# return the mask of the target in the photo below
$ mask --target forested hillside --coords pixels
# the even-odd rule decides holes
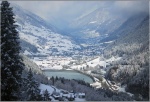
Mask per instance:
[[[117,56],[122,57],[122,60],[119,61],[113,64],[115,65],[117,70],[113,70],[116,71],[112,73],[113,68],[107,73],[106,77],[111,80],[118,82],[120,82],[124,85],[127,85],[126,90],[137,95],[138,97],[138,94],[141,94],[143,98],[147,100],[149,97],[149,55],[149,17],[147,14],[140,22],[140,23],[135,26],[133,30],[130,30],[128,31],[127,28],[122,28],[123,30],[121,31],[127,31],[127,32],[123,32],[124,34],[114,42],[107,47],[104,51],[104,56],[108,58],[112,56]]]

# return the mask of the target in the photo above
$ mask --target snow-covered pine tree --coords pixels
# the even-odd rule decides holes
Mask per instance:
[[[31,70],[31,68],[28,73],[27,78],[25,84],[26,96],[27,94],[26,99],[28,101],[38,101],[42,98],[39,97],[41,97],[40,93],[39,84],[35,79]]]
[[[51,101],[49,92],[46,90],[48,89],[46,89],[43,94],[43,100],[46,101]]]
[[[54,86],[55,81],[54,77],[53,76],[51,77],[52,83]]]
[[[14,14],[11,7],[10,8],[10,3],[9,3],[6,1],[2,1],[1,6],[1,100],[6,101],[12,101],[19,100],[18,94],[22,79],[21,77],[22,71],[24,67],[24,64],[22,63],[22,59],[20,55],[19,54],[21,48],[18,41],[19,37],[18,33],[16,29],[17,25],[16,27],[14,19]]]

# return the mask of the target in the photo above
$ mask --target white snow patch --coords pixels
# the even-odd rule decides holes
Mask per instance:
[[[111,62],[120,60],[122,57],[117,57],[117,58],[113,56],[111,58],[106,60],[106,62]]]
[[[83,98],[75,98],[75,101],[79,102],[80,101],[86,102],[84,101],[87,101]]]
[[[103,42],[106,43],[111,43],[115,41],[113,40],[114,41]]]
[[[90,85],[96,88],[101,88],[101,83],[100,82],[96,82],[91,84]]]
[[[44,84],[40,84],[39,89],[42,91],[40,93],[42,94],[44,90],[45,92],[46,88],[47,90],[50,94],[52,94],[54,90],[55,89],[50,86]]]
[[[24,52],[25,55],[32,55],[32,53],[31,53],[26,50]]]
[[[99,56],[98,58],[96,58],[92,60],[82,64],[78,65],[72,65],[70,68],[79,70],[83,68],[86,68],[87,66],[92,67],[96,67],[97,65],[102,66],[105,68],[106,66],[106,62],[105,61],[101,61]],[[104,69],[103,71],[102,69],[102,73],[105,73]]]
[[[91,23],[96,23],[98,21],[90,21],[92,22],[88,22]]]

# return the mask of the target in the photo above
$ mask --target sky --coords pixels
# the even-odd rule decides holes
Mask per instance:
[[[124,12],[130,15],[141,11],[148,12],[148,3],[149,5],[148,1],[10,1],[22,7],[23,8],[28,10],[36,14],[41,17],[47,21],[51,23],[51,22],[54,23],[55,21],[56,26],[63,24],[61,23],[68,25],[71,21],[87,14],[97,9],[98,8],[108,7],[112,7],[113,9],[119,13],[120,12]]]

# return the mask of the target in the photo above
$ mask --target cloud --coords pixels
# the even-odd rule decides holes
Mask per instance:
[[[48,19],[50,15],[51,16],[56,17],[62,15],[62,16],[66,16],[73,17],[81,14],[85,11],[87,11],[93,8],[97,8],[101,6],[104,6],[105,3],[109,3],[108,2],[98,1],[10,1],[12,2],[30,11],[31,11],[36,14],[43,17],[43,18]]]
[[[98,8],[109,7],[111,7],[111,12],[119,14],[131,15],[138,12],[148,12],[149,8],[149,4],[148,1],[10,1],[22,7],[23,8],[28,10],[34,13],[43,18],[47,21],[51,23],[51,22],[56,24],[56,26],[67,26],[73,19],[77,19],[76,18],[89,13],[93,11]]]
[[[11,1],[11,2],[16,4],[24,8],[25,9],[26,9],[40,16],[45,19],[48,19],[49,16],[47,15],[53,15],[60,10],[60,8],[66,3],[63,1]]]
[[[131,13],[144,12],[148,12],[149,8],[149,2],[147,1],[117,1],[114,3],[114,7],[115,6],[121,10],[125,12]]]
[[[49,22],[54,22],[59,25],[60,23],[63,24],[64,22],[64,25],[68,23],[72,20],[79,16],[84,14],[85,13],[91,12],[91,11],[96,9],[98,8],[106,5],[106,3],[110,3],[111,2],[95,1],[11,1],[11,2],[16,4],[22,7],[23,8],[28,10],[34,13],[43,18]]]

